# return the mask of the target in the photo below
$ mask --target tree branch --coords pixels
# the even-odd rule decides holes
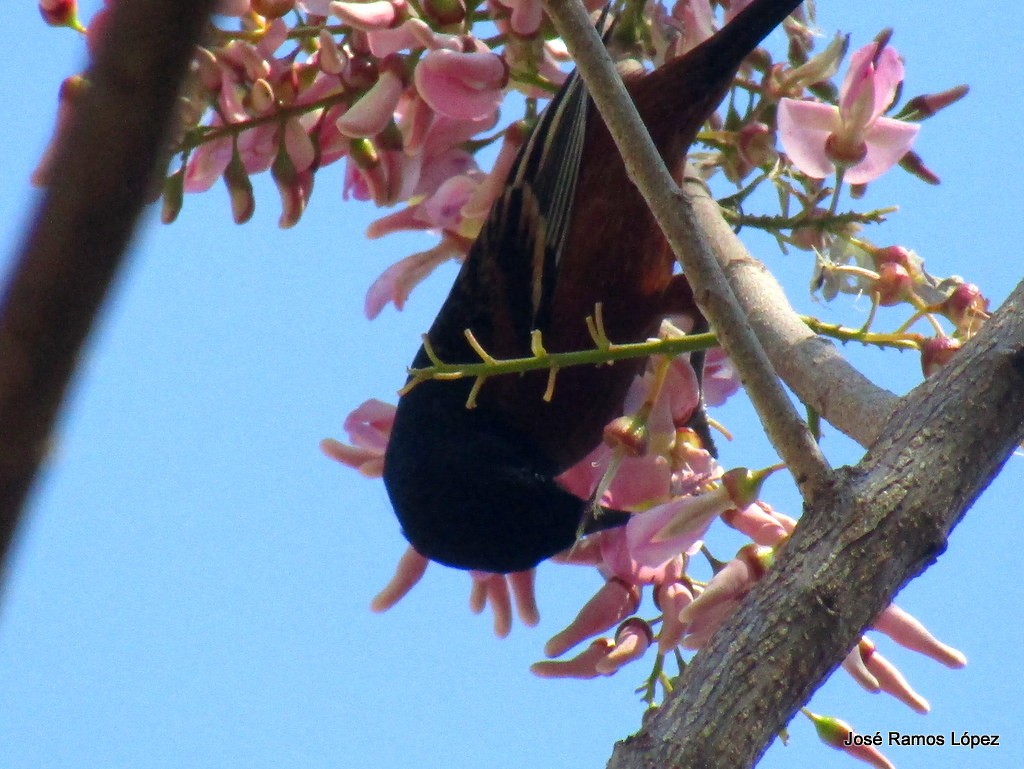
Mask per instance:
[[[845,360],[834,344],[814,334],[793,310],[781,287],[765,266],[751,255],[722,216],[718,205],[696,173],[689,169],[685,181],[686,191],[700,229],[724,271],[749,321],[777,372],[802,401],[840,430],[866,448],[880,435],[898,401],[898,397],[871,382]]]
[[[619,769],[658,766],[716,768],[752,766],[786,722],[847,653],[863,630],[902,587],[943,553],[950,531],[1024,438],[1024,282],[944,370],[912,391],[892,414],[883,435],[856,467],[842,470],[832,500],[822,499],[810,510],[765,577],[692,662],[663,706],[638,734],[617,745],[608,767]]]
[[[54,162],[55,174],[15,263],[13,274],[0,303],[0,574],[13,538],[20,513],[44,455],[51,431],[83,344],[124,255],[133,227],[148,195],[157,159],[162,154],[179,87],[215,0],[138,0],[113,4],[105,38],[87,78],[91,85],[78,103]]]
[[[588,15],[578,0],[547,0],[546,9],[574,56],[577,67],[623,158],[630,178],[648,203],[691,284],[695,298],[739,371],[740,377],[770,439],[798,483],[805,498],[827,489],[831,482],[831,469],[775,374],[772,366],[701,232],[694,215],[665,166],[622,83],[607,52]]]

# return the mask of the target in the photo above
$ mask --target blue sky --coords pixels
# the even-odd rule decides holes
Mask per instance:
[[[542,625],[495,640],[487,618],[466,611],[467,576],[435,566],[405,602],[381,617],[366,608],[405,547],[382,487],[319,456],[319,438],[340,435],[343,416],[369,396],[391,401],[455,271],[442,270],[414,295],[406,310],[368,323],[360,311],[367,286],[394,259],[429,245],[426,236],[367,242],[360,235],[374,211],[341,199],[340,166],[323,174],[301,225],[279,232],[276,192],[265,181],[257,186],[257,214],[243,228],[232,225],[224,191],[188,198],[179,223],[164,228],[151,211],[80,367],[50,458],[14,552],[0,614],[0,768],[55,769],[404,766],[589,768],[604,765],[614,741],[636,730],[642,710],[631,691],[646,673],[640,666],[599,682],[549,682],[531,677],[528,666],[600,583],[593,571],[543,567],[538,580]],[[872,204],[900,203],[902,212],[871,237],[917,249],[935,274],[963,273],[998,304],[1023,274],[1020,126],[1024,113],[1018,46],[1024,30],[1015,3],[996,0],[967,13],[962,3],[896,3],[819,4],[823,28],[850,31],[858,47],[887,25],[907,63],[907,96],[968,82],[970,98],[924,126],[917,147],[944,182],[934,189],[895,171],[871,187]],[[889,748],[898,767],[1024,766],[1019,696],[1024,679],[1020,666],[1019,491],[1024,459],[1015,457],[951,537],[949,551],[898,600],[971,661],[956,673],[882,641],[878,645],[934,707],[925,718],[886,698],[866,694],[839,674],[814,696],[811,709],[845,718],[863,732],[999,733],[1000,748]],[[5,9],[6,46],[0,50],[5,183],[0,189],[0,258],[5,271],[36,196],[25,181],[50,132],[59,81],[82,65],[83,48],[73,33],[43,27],[32,1]],[[754,241],[755,252],[785,279],[795,305],[827,319],[857,322],[867,307],[813,304],[808,295],[809,260]],[[747,404],[739,398],[718,415],[738,436],[723,452],[726,465],[764,466],[774,461]],[[821,746],[804,720],[797,718],[789,747],[773,746],[763,767],[858,765]],[[885,385],[902,392],[920,381],[917,356],[850,351],[851,356]],[[791,483],[780,475],[769,481],[765,498],[782,511],[799,510]],[[834,463],[857,461],[858,451],[830,430],[824,445]],[[728,556],[736,543],[723,537],[716,551]]]

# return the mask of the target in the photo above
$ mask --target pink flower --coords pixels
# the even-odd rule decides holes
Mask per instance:
[[[563,630],[554,636],[545,644],[544,652],[549,658],[558,657],[583,640],[603,632],[618,624],[637,610],[641,597],[640,588],[617,579],[611,579],[583,606],[575,619]]]
[[[535,569],[507,574],[501,574],[474,571],[470,573],[472,580],[472,587],[470,597],[470,610],[475,614],[480,614],[489,603],[492,607],[494,632],[497,637],[504,638],[510,633],[512,624],[512,604],[514,600],[519,618],[528,626],[532,627],[538,625],[539,619],[534,586]]]
[[[423,99],[438,113],[462,120],[478,120],[491,115],[504,98],[504,89],[508,79],[506,66],[500,57],[490,52],[476,52],[462,53],[449,50],[432,50],[417,65],[414,77],[417,89]]]
[[[682,39],[676,55],[681,55],[696,47],[712,36],[715,31],[714,15],[708,0],[678,0],[672,9],[672,16],[682,24]]]
[[[430,561],[410,546],[405,552],[399,561],[394,575],[387,585],[372,599],[370,608],[374,612],[378,613],[386,611],[396,604],[420,581]]]
[[[384,130],[391,122],[405,87],[403,79],[403,65],[396,57],[382,62],[380,74],[376,82],[337,121],[337,128],[344,135],[355,138],[372,136]]]
[[[682,644],[687,648],[700,648],[720,625],[737,607],[740,600],[764,574],[772,557],[771,549],[748,545],[740,549],[735,558],[727,563],[712,579],[700,595],[682,610],[679,620],[689,624],[687,637]]]
[[[927,656],[950,668],[962,668],[968,662],[962,652],[939,641],[914,617],[894,604],[890,604],[876,619],[873,624],[874,628],[888,636],[898,644]]]
[[[543,16],[543,3],[539,0],[495,0],[501,6],[511,10],[510,25],[513,32],[520,37],[531,37],[539,30]]]
[[[897,698],[916,712],[926,714],[930,709],[929,703],[913,689],[895,666],[878,652],[874,643],[866,638],[862,638],[841,665],[858,681],[862,687],[874,693],[883,691]]]
[[[401,310],[414,287],[423,280],[440,264],[448,260],[461,258],[465,250],[459,241],[446,235],[438,245],[428,250],[411,255],[391,266],[375,281],[368,291],[364,303],[364,313],[368,319],[374,319],[389,302],[394,304],[397,310]]]
[[[368,2],[331,2],[329,6],[330,12],[346,24],[363,31],[369,31],[391,28],[404,10],[404,3],[393,3],[386,0],[372,0]]]
[[[347,445],[330,438],[321,441],[321,449],[327,456],[357,470],[366,477],[380,477],[383,470],[383,458],[394,421],[395,407],[374,398],[365,402],[348,415],[344,423],[344,427],[353,445]]]
[[[708,350],[705,359],[703,378],[703,397],[707,406],[720,406],[733,394],[739,389],[740,385],[738,374],[729,357],[722,349],[717,347]]]
[[[609,652],[596,662],[595,667],[598,672],[605,675],[610,675],[616,672],[625,665],[642,657],[654,640],[653,632],[649,624],[643,620],[635,617],[631,617],[621,624],[615,633],[614,646]]]
[[[845,170],[844,179],[851,184],[864,184],[877,178],[897,163],[910,148],[920,126],[882,116],[893,100],[904,75],[903,64],[896,50],[886,47],[887,37],[859,49],[852,57],[849,71],[841,88],[838,107],[821,103],[784,98],[779,101],[778,122],[780,139],[793,165],[812,178],[825,178],[840,168]]]
[[[607,638],[599,638],[592,642],[588,648],[580,654],[569,660],[545,660],[532,664],[529,671],[542,678],[557,678],[592,679],[604,674],[599,671],[597,666],[614,648],[614,640]]]

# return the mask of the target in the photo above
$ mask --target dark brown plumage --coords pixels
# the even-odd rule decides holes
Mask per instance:
[[[680,275],[673,277],[674,257],[645,203],[628,178],[617,150],[575,73],[552,100],[517,159],[504,188],[427,336],[437,355],[446,362],[478,361],[463,335],[468,328],[492,356],[503,358],[529,355],[531,330],[540,329],[550,352],[586,349],[593,345],[584,320],[600,301],[608,338],[621,344],[652,337],[666,311],[696,310]],[[546,373],[497,377],[484,384],[474,409],[465,408],[472,381],[422,382],[401,398],[385,460],[384,480],[407,539],[424,556],[451,566],[497,572],[521,571],[572,545],[579,534],[623,524],[629,515],[609,510],[592,520],[589,502],[564,491],[553,479],[598,445],[605,425],[620,413],[625,393],[643,361],[598,367],[574,367],[559,372],[553,399],[545,403]],[[798,4],[798,0],[757,0],[710,40],[654,72],[627,80],[627,86],[655,143],[677,179],[681,177],[686,154],[698,131],[724,96],[741,62]],[[422,347],[412,366],[430,364]]]

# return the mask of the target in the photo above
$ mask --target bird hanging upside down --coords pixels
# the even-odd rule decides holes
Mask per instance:
[[[492,209],[427,337],[440,360],[453,363],[479,361],[464,335],[468,328],[488,353],[500,359],[529,356],[532,330],[540,330],[548,352],[583,350],[593,345],[585,320],[601,302],[607,337],[617,343],[642,341],[655,334],[665,314],[687,312],[700,317],[684,279],[673,275],[674,256],[643,199],[628,179],[621,157],[576,72],[572,74],[550,103],[516,159],[505,188]],[[599,367],[573,367],[560,371],[551,401],[543,400],[548,376],[542,372],[493,378],[478,392],[476,408],[466,408],[472,380],[423,381],[401,396],[385,458],[383,477],[403,532],[415,549],[428,558],[458,568],[497,572],[522,571],[573,545],[579,535],[625,524],[629,513],[604,509],[594,516],[595,505],[564,490],[554,479],[600,443],[604,426],[619,414],[629,385],[644,363],[640,360]],[[686,155],[699,130],[724,97],[743,59],[799,4],[801,0],[756,0],[706,42],[650,73],[628,77],[625,83],[653,140],[677,181],[682,177]],[[411,365],[416,368],[431,365],[422,347]]]

